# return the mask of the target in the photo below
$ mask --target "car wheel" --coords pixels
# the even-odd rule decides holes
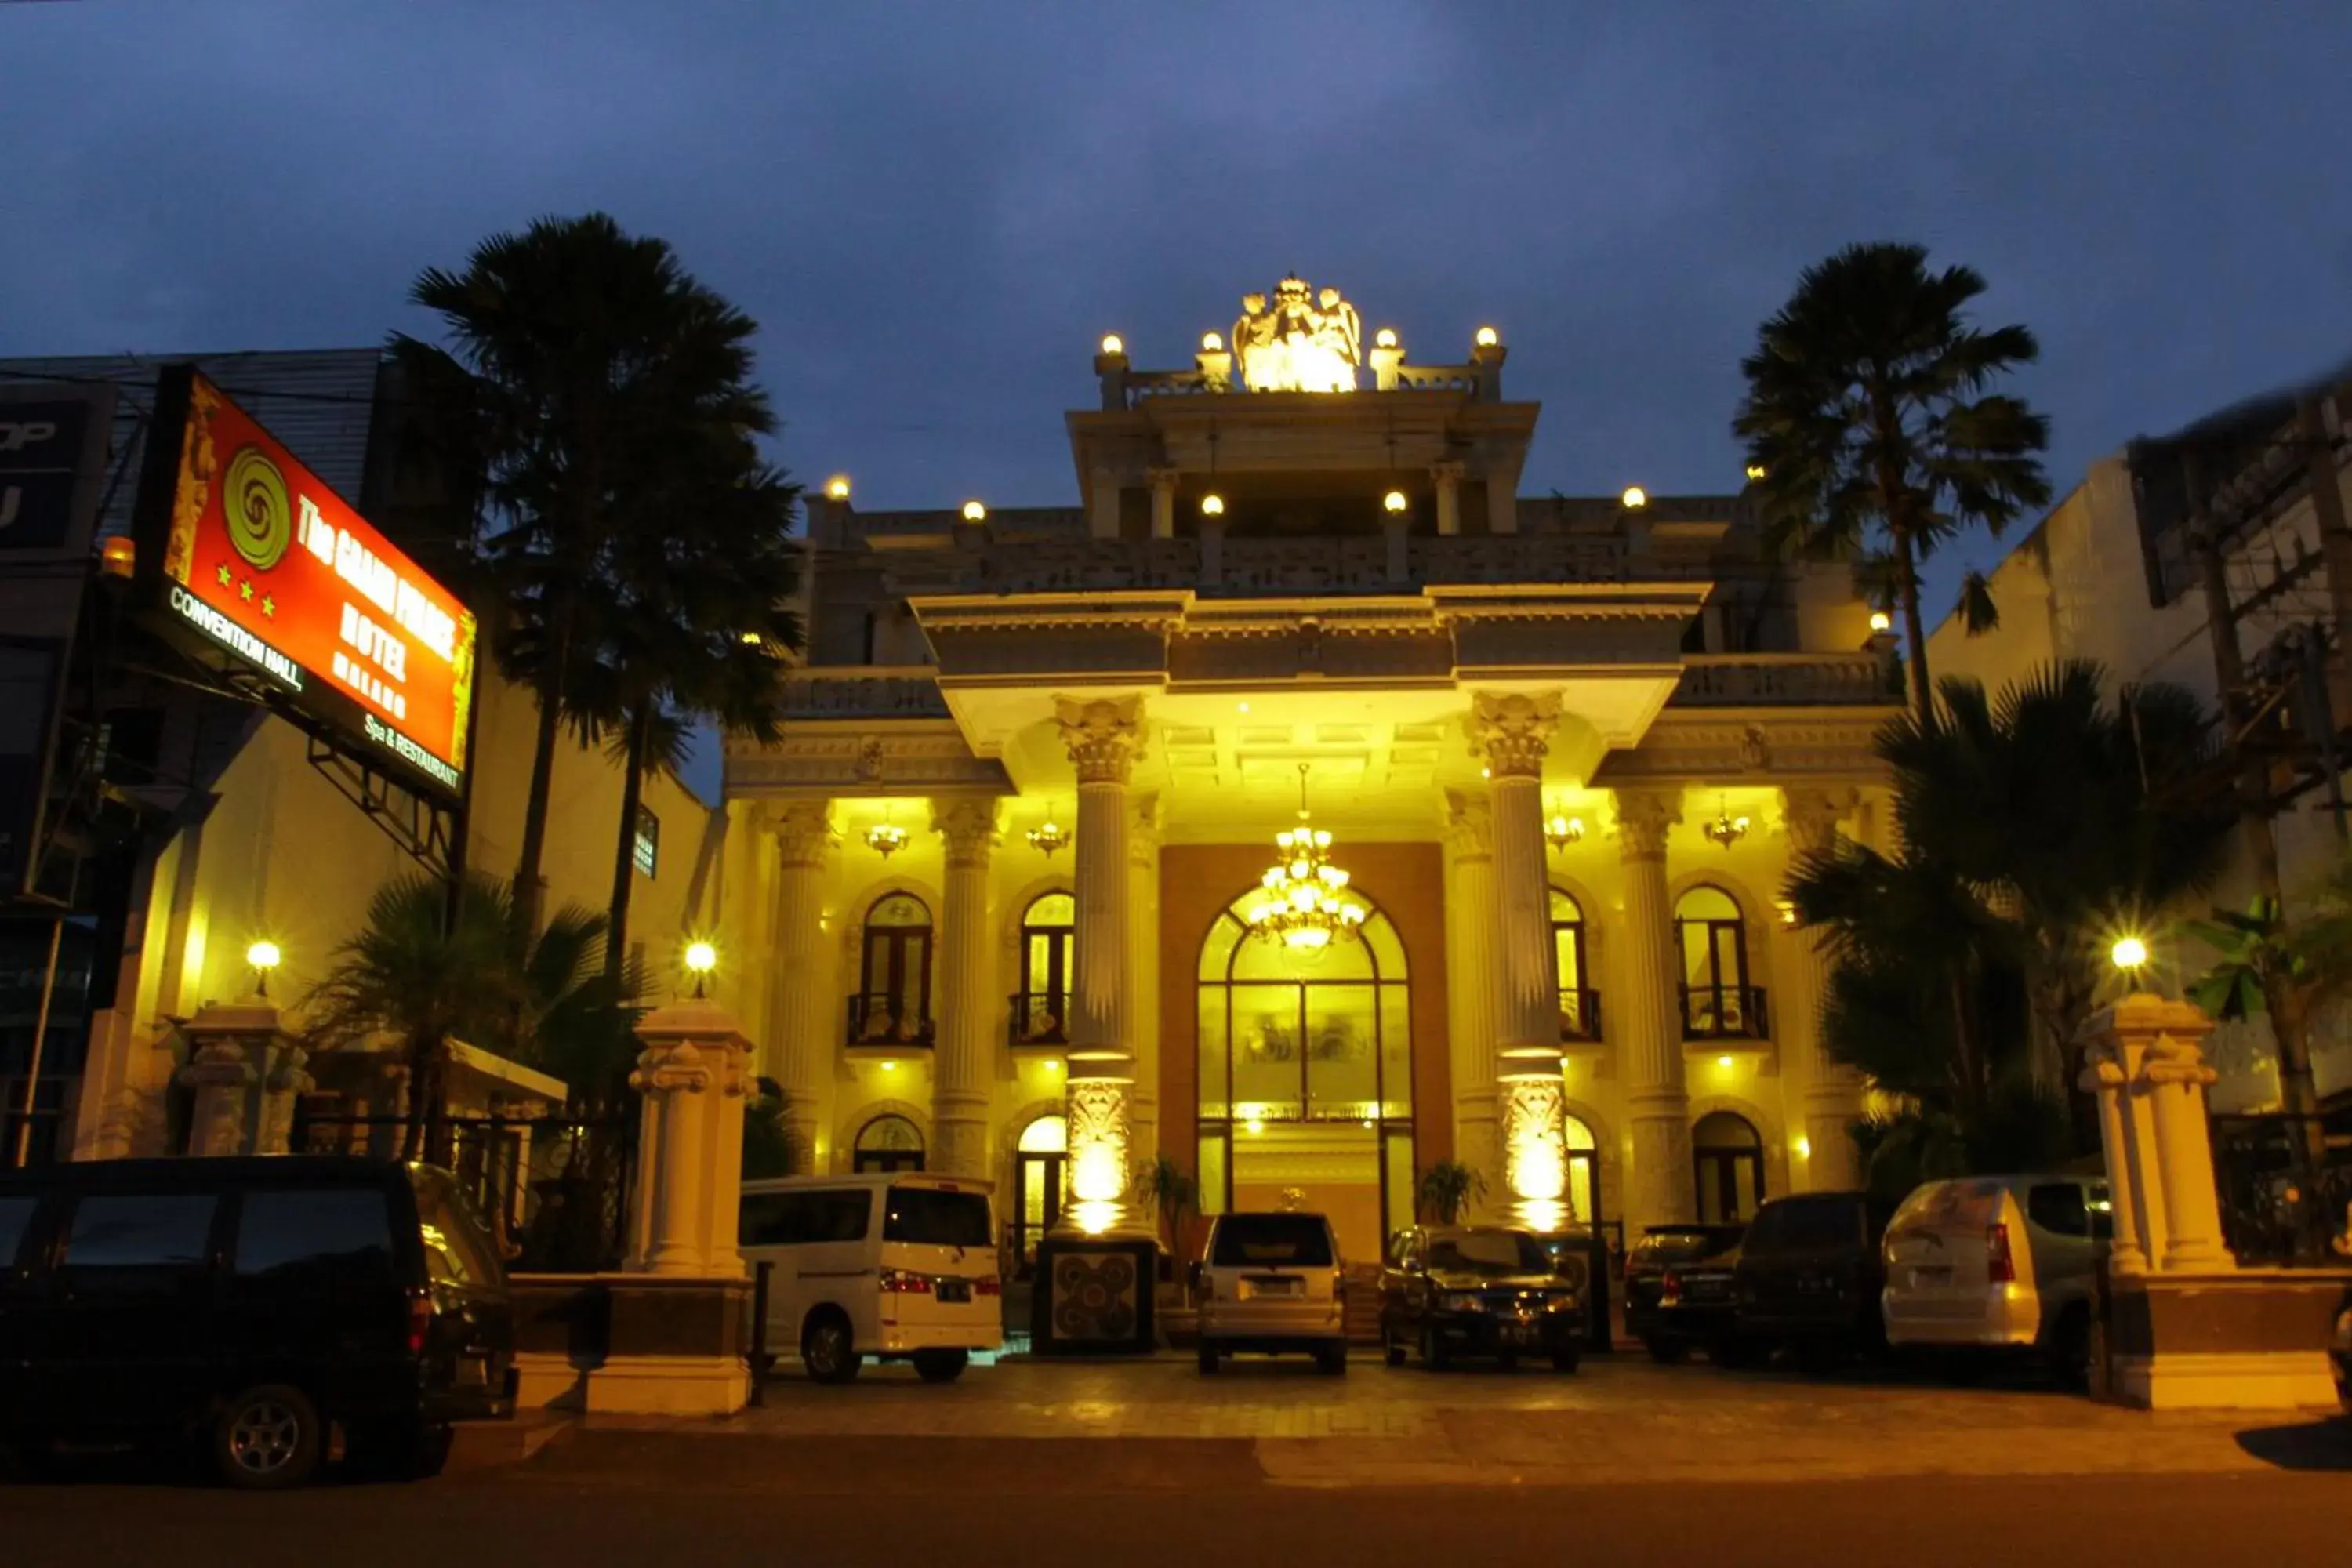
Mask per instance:
[[[802,1348],[804,1365],[812,1381],[827,1384],[847,1384],[856,1376],[864,1357],[855,1347],[849,1323],[837,1314],[828,1313],[814,1320],[804,1332]]]
[[[969,1352],[958,1350],[933,1350],[918,1352],[911,1357],[919,1377],[926,1383],[942,1384],[954,1382],[963,1373],[969,1363]]]
[[[2077,1302],[2064,1309],[2049,1334],[2044,1354],[2048,1371],[2053,1383],[2063,1389],[2078,1391],[2089,1388],[2091,1373],[2091,1325],[2087,1306]]]
[[[1439,1372],[1446,1371],[1451,1363],[1450,1353],[1444,1341],[1433,1326],[1424,1325],[1421,1338],[1420,1352],[1423,1363],[1429,1371]]]
[[[1318,1347],[1315,1353],[1318,1370],[1326,1375],[1341,1376],[1347,1373],[1347,1349],[1344,1343]]]
[[[1393,1329],[1383,1329],[1383,1349],[1385,1364],[1391,1367],[1402,1366],[1407,1359],[1407,1349],[1402,1337]]]
[[[1644,1344],[1650,1358],[1658,1364],[1677,1364],[1686,1360],[1689,1349],[1685,1342],[1661,1335],[1653,1335],[1645,1338]]]
[[[213,1428],[211,1448],[215,1469],[226,1484],[241,1489],[281,1489],[301,1485],[314,1474],[324,1447],[320,1418],[308,1395],[289,1384],[260,1384],[243,1389],[223,1404]]]
[[[1198,1349],[1198,1365],[1200,1373],[1204,1375],[1215,1375],[1220,1370],[1221,1362],[1220,1353],[1213,1344],[1203,1340]]]
[[[1554,1352],[1550,1361],[1555,1372],[1572,1374],[1578,1371],[1580,1358],[1580,1353],[1575,1349],[1562,1349]]]

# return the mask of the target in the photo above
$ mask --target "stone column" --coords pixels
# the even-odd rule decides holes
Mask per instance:
[[[2080,1085],[2099,1096],[2104,1149],[2115,1215],[2110,1270],[2118,1276],[2227,1272],[2236,1265],[2223,1246],[2204,1093],[2216,1076],[2201,1056],[2201,1042],[2214,1025],[2192,1004],[2137,993],[2092,1016],[2078,1037],[2085,1059]]]
[[[1148,1163],[1159,1153],[1160,1018],[1159,904],[1160,798],[1155,793],[1129,798],[1129,1045],[1135,1070],[1130,1102],[1130,1164]]]
[[[1451,855],[1446,913],[1449,1017],[1459,1160],[1483,1177],[1494,1204],[1501,1205],[1507,1192],[1496,1085],[1497,994],[1492,979],[1497,973],[1491,806],[1483,793],[1449,791],[1447,843]]]
[[[1146,470],[1151,489],[1151,536],[1156,539],[1169,539],[1174,536],[1174,502],[1179,476],[1178,469],[1155,466]]]
[[[182,1027],[191,1044],[190,1061],[178,1073],[179,1081],[194,1092],[187,1151],[194,1155],[277,1154],[287,1153],[295,1100],[313,1086],[306,1069],[308,1053],[285,1028],[279,1010],[266,997],[255,996],[235,1004],[208,1004]]]
[[[1432,466],[1431,472],[1434,483],[1436,502],[1435,524],[1437,532],[1444,537],[1460,533],[1460,487],[1465,467],[1460,461],[1442,461]]]
[[[2200,1041],[2213,1026],[2200,1011],[2183,1002],[2146,1049],[2140,1077],[2151,1109],[2162,1180],[2166,1226],[2162,1267],[2168,1272],[2228,1270],[2235,1266],[2223,1243],[2206,1102],[2207,1090],[2219,1076],[2201,1056]]]
[[[1560,711],[1557,694],[1476,694],[1471,717],[1475,750],[1485,761],[1489,776],[1499,990],[1496,1072],[1507,1186],[1516,1217],[1543,1229],[1557,1225],[1567,1184],[1556,956],[1550,931],[1541,788],[1543,762]]]
[[[744,1273],[737,1236],[743,1112],[751,1085],[750,1044],[730,1015],[713,1001],[687,999],[656,1010],[639,1022],[636,1032],[645,1046],[629,1082],[643,1096],[639,1180],[653,1188],[653,1202],[640,1212],[647,1233],[631,1238],[629,1254],[642,1272],[693,1278],[739,1278]]]
[[[934,1131],[940,1170],[947,1174],[982,1177],[992,1170],[987,1145],[989,1103],[996,1042],[1007,1026],[1003,1006],[994,984],[994,931],[990,911],[990,858],[997,841],[996,802],[992,798],[967,797],[933,802],[933,825],[945,843],[945,867],[940,968],[942,1007],[934,1079]]]
[[[1612,1001],[1612,1026],[1625,1079],[1633,1143],[1627,1208],[1629,1237],[1649,1224],[1687,1221],[1695,1216],[1691,1142],[1680,1011],[1675,1000],[1675,968],[1665,866],[1666,835],[1680,816],[1680,791],[1618,791],[1616,802],[1624,904],[1622,1001]]]
[[[1781,933],[1794,959],[1782,974],[1788,994],[1780,1009],[1777,1034],[1785,1081],[1793,1081],[1802,1094],[1802,1124],[1808,1152],[1805,1162],[1807,1190],[1849,1190],[1861,1184],[1859,1160],[1849,1130],[1863,1112],[1863,1081],[1853,1069],[1831,1058],[1822,1047],[1821,1011],[1827,998],[1832,964],[1823,940],[1818,933],[1801,927],[1787,929]],[[1852,792],[1790,788],[1782,792],[1791,870],[1800,859],[1832,849],[1837,841],[1839,819],[1853,807]]]
[[[832,841],[829,801],[795,800],[776,807],[770,820],[778,852],[774,931],[773,1071],[786,1097],[785,1123],[791,1136],[793,1173],[804,1175],[814,1170],[824,1098],[837,1044],[834,1037],[837,999],[833,995],[835,973],[831,945],[822,925],[826,856]]]
[[[1076,929],[1067,1074],[1070,1221],[1089,1236],[1121,1228],[1129,1216],[1130,1100],[1134,1076],[1129,959],[1129,828],[1127,786],[1143,736],[1140,699],[1057,700],[1056,718],[1077,779],[1075,893]]]

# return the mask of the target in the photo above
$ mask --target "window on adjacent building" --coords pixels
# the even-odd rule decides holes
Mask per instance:
[[[1685,891],[1676,905],[1675,917],[1682,973],[1680,991],[1685,1038],[1748,1037],[1763,1035],[1759,996],[1748,985],[1744,918],[1738,903],[1720,888],[1704,884]]]
[[[656,815],[649,808],[640,805],[637,810],[634,850],[634,860],[636,871],[650,879],[656,875],[659,842],[659,822]]]

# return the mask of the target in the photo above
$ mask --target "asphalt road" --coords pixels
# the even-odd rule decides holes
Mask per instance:
[[[455,1475],[418,1486],[337,1485],[282,1497],[249,1497],[163,1482],[128,1485],[104,1468],[75,1485],[0,1487],[0,1561],[10,1564],[367,1565],[661,1564],[663,1568],[715,1568],[725,1563],[1101,1563],[1137,1564],[1571,1563],[1652,1568],[1898,1563],[1916,1568],[2130,1563],[2137,1568],[2232,1562],[2336,1563],[2352,1552],[2352,1475],[2273,1470],[2226,1476],[2126,1476],[1540,1488],[1305,1489],[1265,1485],[1243,1443],[1135,1439],[1069,1444],[939,1440],[842,1445],[707,1436],[649,1436],[557,1450],[521,1468]]]

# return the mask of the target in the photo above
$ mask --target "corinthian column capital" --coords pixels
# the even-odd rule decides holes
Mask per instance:
[[[938,799],[932,803],[932,826],[945,842],[947,862],[950,866],[984,864],[998,840],[996,799],[991,797],[967,796]]]
[[[1681,819],[1680,791],[1622,789],[1616,792],[1616,812],[1622,858],[1664,861],[1667,831]]]
[[[1811,855],[1830,849],[1836,841],[1839,820],[1853,810],[1857,801],[1853,790],[1808,787],[1783,789],[1784,818],[1791,849],[1799,855]]]
[[[765,825],[777,842],[782,865],[811,866],[821,863],[833,837],[830,801],[819,799],[789,800],[768,807]]]
[[[1473,752],[1483,760],[1493,778],[1539,777],[1549,740],[1558,725],[1561,711],[1560,697],[1554,692],[1497,694],[1483,692],[1475,695],[1469,722]]]
[[[1130,696],[1118,699],[1056,699],[1056,721],[1079,783],[1127,783],[1144,741],[1140,697]]]
[[[1447,820],[1447,839],[1457,858],[1490,858],[1493,852],[1493,821],[1491,803],[1482,795],[1450,789],[1446,793]]]

